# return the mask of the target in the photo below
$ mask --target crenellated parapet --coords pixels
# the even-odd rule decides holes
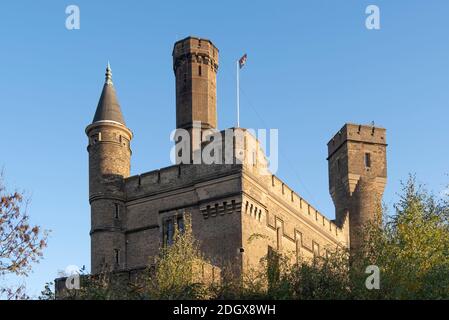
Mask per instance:
[[[127,199],[130,200],[157,193],[163,193],[170,190],[173,190],[190,186],[192,187],[196,184],[202,181],[216,179],[241,172],[241,166],[231,165],[175,165],[172,166],[148,172],[143,174],[132,176],[126,179],[124,189],[127,195]]]
[[[340,129],[328,143],[328,157],[330,157],[340,148],[347,142],[357,142],[361,143],[383,145],[387,146],[386,137],[386,129],[372,125],[364,125],[348,123]]]
[[[193,37],[189,37],[175,43],[173,50],[173,67],[175,74],[179,66],[183,65],[187,62],[194,63],[199,63],[208,66],[214,70],[215,74],[218,70],[218,50],[210,40]]]
[[[244,193],[249,192],[248,196],[243,205],[242,212],[255,217],[257,221],[265,222],[271,228],[275,229],[277,220],[281,221],[285,220],[280,213],[281,211],[292,217],[289,227],[284,225],[282,229],[286,238],[295,239],[295,234],[300,229],[295,229],[297,225],[306,225],[333,241],[344,244],[348,243],[348,229],[346,225],[340,226],[336,224],[334,220],[329,219],[307,201],[294,191],[280,179],[274,175],[271,175],[269,183],[265,187],[269,197],[263,197],[263,199],[256,200],[256,196],[250,191],[255,188],[244,186]],[[270,210],[269,202],[275,202],[277,210]],[[255,181],[253,176],[252,183],[259,183]]]

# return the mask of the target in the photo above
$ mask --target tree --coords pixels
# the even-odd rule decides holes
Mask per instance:
[[[362,232],[365,240],[359,251],[349,253],[344,249],[312,261],[300,261],[284,275],[294,287],[293,294],[290,298],[299,299],[449,299],[449,204],[447,194],[443,200],[434,196],[417,183],[415,177],[411,176],[403,186],[399,201],[394,206],[394,211],[392,215],[385,214],[380,224],[375,221],[367,225]],[[368,289],[365,282],[370,275],[367,271],[370,266],[378,267],[379,271],[379,289]]]
[[[32,268],[32,264],[39,262],[43,254],[43,250],[47,245],[47,231],[42,231],[38,225],[31,226],[27,212],[27,204],[30,202],[24,198],[23,194],[18,192],[8,193],[3,183],[3,175],[0,173],[0,279],[5,279],[5,277],[10,275],[21,276],[27,276]],[[0,283],[0,296],[6,296],[7,299],[12,299],[25,298],[24,287],[22,284],[15,288]]]
[[[360,286],[361,282],[356,282],[359,286],[354,288],[357,297],[364,298],[403,299],[449,299],[449,206],[447,194],[444,199],[439,199],[425,190],[422,186],[417,184],[415,177],[411,176],[407,183],[403,185],[403,192],[398,203],[394,206],[395,212],[391,217],[386,216],[383,226],[369,225],[366,230],[367,240],[361,251],[354,258],[355,262],[352,267],[355,274],[361,274],[362,269],[369,265],[375,265],[379,267],[381,276],[380,289],[368,291]]]
[[[205,283],[203,283],[199,276],[204,268],[209,264],[200,252],[199,244],[192,234],[191,219],[189,215],[185,215],[183,231],[175,225],[173,240],[170,245],[163,245],[160,249],[160,253],[155,262],[154,270],[149,272],[148,285],[148,291],[150,299],[200,299],[206,297]]]

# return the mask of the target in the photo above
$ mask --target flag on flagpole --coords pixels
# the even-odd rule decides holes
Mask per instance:
[[[239,92],[240,90],[240,86],[239,75],[240,71],[246,63],[247,59],[247,55],[246,53],[237,61],[236,66],[237,70],[236,74],[237,80],[236,78],[237,90],[237,128],[240,127],[240,96]]]
[[[244,67],[243,66],[246,64],[247,58],[247,54],[245,53],[239,60],[239,67],[240,69]]]

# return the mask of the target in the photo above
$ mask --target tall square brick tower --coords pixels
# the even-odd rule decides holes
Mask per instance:
[[[351,248],[357,248],[362,240],[359,235],[363,227],[370,221],[374,221],[381,213],[381,201],[386,182],[387,174],[386,151],[386,130],[380,127],[352,124],[347,124],[328,142],[329,185],[330,193],[335,205],[337,225],[339,225],[349,216],[350,239]]]

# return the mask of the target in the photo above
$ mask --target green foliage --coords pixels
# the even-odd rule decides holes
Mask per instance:
[[[367,226],[362,232],[366,240],[360,249],[350,254],[344,250],[340,250],[325,258],[315,259],[312,263],[306,262],[299,262],[287,276],[295,288],[294,293],[290,298],[297,299],[449,299],[449,207],[447,199],[439,199],[429,193],[421,186],[417,184],[415,177],[410,177],[403,189],[399,202],[394,207],[395,211],[392,216],[385,215],[384,219],[380,224],[375,221]],[[380,273],[380,289],[368,290],[365,284],[366,279],[370,275],[365,272],[367,267],[372,265],[379,267]]]
[[[363,265],[377,265],[381,272],[381,287],[379,291],[365,292],[360,297],[365,298],[402,299],[449,299],[449,207],[447,199],[438,199],[424,190],[422,186],[417,185],[415,177],[410,177],[409,181],[403,186],[403,193],[398,203],[394,206],[395,212],[391,217],[387,217],[381,227],[372,225],[367,228],[367,241],[362,249],[355,258],[356,262],[354,269],[359,269]]]
[[[289,298],[304,300],[317,299],[323,300],[328,299],[345,299],[349,298],[350,292],[350,283],[349,266],[348,262],[349,254],[346,249],[338,249],[334,251],[328,250],[328,257],[317,257],[310,261],[305,261],[302,259],[292,267],[287,277],[292,287],[292,294]]]
[[[204,285],[200,280],[198,276],[203,268],[209,264],[202,255],[198,244],[193,235],[191,225],[191,219],[188,215],[184,217],[184,228],[183,233],[179,231],[176,225],[172,244],[163,246],[160,250],[160,253],[155,262],[155,269],[153,274],[148,277],[148,294],[151,299],[198,299],[205,298],[207,294]]]

